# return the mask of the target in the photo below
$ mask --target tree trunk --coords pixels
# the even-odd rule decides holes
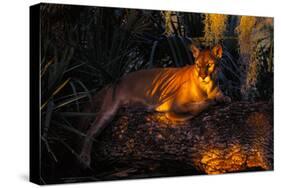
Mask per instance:
[[[111,172],[111,177],[125,177],[131,175],[142,176],[139,174],[154,174],[154,176],[165,175],[177,175],[205,173],[210,174],[255,170],[271,170],[273,167],[273,104],[265,102],[252,103],[239,101],[228,104],[215,106],[208,111],[204,112],[189,122],[178,123],[167,120],[163,114],[147,112],[142,109],[136,108],[126,108],[120,109],[114,120],[102,134],[94,145],[93,150],[93,161],[97,167],[106,168],[107,165],[119,170]]]

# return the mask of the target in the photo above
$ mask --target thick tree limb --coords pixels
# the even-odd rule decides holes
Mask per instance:
[[[264,102],[253,103],[245,102],[234,102],[230,104],[215,106],[210,110],[203,113],[189,122],[179,123],[168,121],[163,114],[147,112],[140,109],[132,108],[127,108],[121,109],[113,122],[104,132],[99,139],[100,141],[93,146],[94,156],[93,161],[98,161],[97,164],[124,164],[130,167],[116,176],[126,176],[131,173],[139,170],[140,168],[159,172],[164,165],[168,169],[180,169],[180,174],[188,169],[203,173],[211,174],[242,171],[247,171],[253,169],[271,170],[273,167],[273,104]]]

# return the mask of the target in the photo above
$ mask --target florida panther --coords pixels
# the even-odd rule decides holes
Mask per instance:
[[[222,56],[222,45],[216,45],[212,48],[201,50],[192,44],[190,48],[195,60],[194,64],[179,68],[157,68],[137,71],[129,74],[121,78],[120,82],[114,86],[107,86],[103,91],[103,97],[100,111],[98,113],[95,120],[89,127],[80,156],[85,164],[90,165],[91,159],[92,140],[102,131],[113,118],[119,108],[124,105],[128,105],[141,104],[149,110],[166,113],[165,114],[168,119],[179,121],[185,121],[189,120],[201,112],[217,102],[230,102],[231,99],[223,94],[219,88],[215,78],[217,74],[215,74],[218,61]]]

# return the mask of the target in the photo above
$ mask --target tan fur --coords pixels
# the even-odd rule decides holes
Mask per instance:
[[[123,77],[115,87],[108,87],[105,93],[100,112],[98,114],[95,121],[88,130],[84,145],[82,149],[81,158],[88,166],[90,163],[90,153],[92,145],[91,138],[97,136],[114,116],[119,107],[123,105],[128,105],[141,104],[151,110],[165,113],[169,119],[178,121],[187,120],[192,118],[218,101],[229,101],[230,98],[224,96],[218,87],[214,78],[214,74],[217,63],[217,59],[221,58],[222,54],[222,49],[220,45],[218,45],[213,48],[201,51],[194,46],[190,46],[195,60],[195,64],[190,66],[186,66],[182,68],[160,68],[147,70],[143,70],[131,73]]]

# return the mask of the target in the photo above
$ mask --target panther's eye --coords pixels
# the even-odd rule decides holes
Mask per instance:
[[[209,64],[207,64],[207,68],[210,68],[212,66],[209,62]]]

